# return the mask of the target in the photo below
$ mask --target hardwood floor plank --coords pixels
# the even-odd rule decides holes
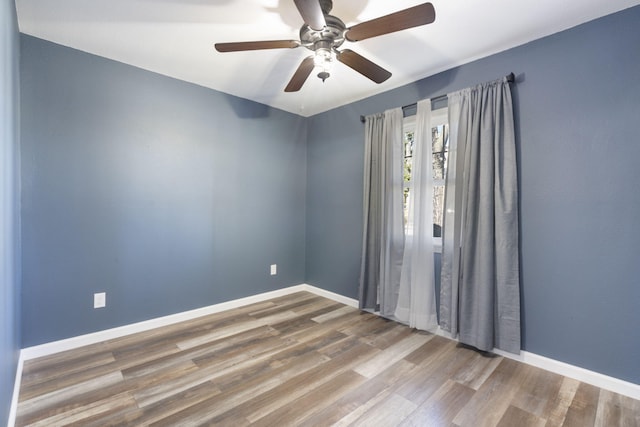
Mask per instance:
[[[288,365],[283,365],[270,370],[266,369],[254,375],[249,375],[242,381],[235,382],[231,387],[224,389],[224,395],[214,397],[174,415],[163,421],[164,425],[177,425],[183,423],[197,425],[205,423],[224,424],[239,420],[245,421],[245,413],[242,409],[242,405],[246,402],[272,390],[276,387],[312,369],[317,369],[329,359],[315,352],[310,352],[299,357],[297,361]],[[219,380],[225,381],[223,376],[215,381],[217,386]]]
[[[247,422],[242,407],[244,403],[274,389],[276,387],[312,369],[316,369],[329,360],[316,352],[311,352],[301,356],[294,364],[281,366],[270,371],[263,372],[257,375],[249,377],[246,381],[238,382],[232,387],[224,391],[224,395],[215,396],[200,403],[191,406],[171,416],[157,421],[153,424],[158,425],[173,426],[181,424],[188,425],[200,425],[206,423],[221,424],[239,422]]]
[[[55,406],[71,398],[83,395],[90,391],[107,387],[111,385],[123,382],[122,374],[118,371],[108,374],[79,383],[42,394],[36,397],[19,402],[19,409],[22,414],[27,415],[33,412],[41,410],[43,408]]]
[[[555,403],[554,398],[559,394],[562,384],[563,377],[557,374],[542,370],[534,369],[529,369],[510,403],[518,408],[540,417],[544,417],[545,415],[550,413],[551,408]]]
[[[144,375],[145,371],[156,369],[162,365],[170,366],[172,361],[197,360],[215,354],[222,356],[234,351],[243,346],[260,343],[264,340],[268,340],[278,333],[268,326],[263,327],[246,331],[227,338],[218,340],[185,350],[181,350],[175,347],[176,351],[166,352],[156,352],[158,357],[146,357],[137,359],[135,363],[129,363],[125,360],[118,358],[121,369],[125,377],[129,377],[139,375]]]
[[[362,322],[352,327],[345,328],[342,332],[351,335],[356,335],[360,337],[362,341],[368,343],[380,335],[397,327],[398,327],[398,323],[384,318],[379,318],[375,321]]]
[[[382,426],[397,426],[411,413],[416,409],[416,405],[412,402],[394,393],[392,393],[387,396],[384,396],[367,410],[364,414],[348,425],[353,426],[357,426],[368,427],[377,425]],[[344,425],[339,422],[338,425]]]
[[[370,345],[383,350],[401,341],[413,332],[412,329],[398,323],[392,322],[386,328],[367,334],[361,338],[362,341]]]
[[[226,346],[215,351],[207,351],[208,346],[207,344],[197,347],[198,351],[191,355],[191,359],[201,368],[217,365],[223,366],[229,364],[230,361],[243,360],[253,357],[259,356],[265,353],[273,353],[281,349],[287,348],[296,345],[294,341],[281,339],[276,335],[269,333],[265,333],[261,339],[254,339],[242,342],[232,346]]]
[[[300,316],[311,316],[308,318],[313,318],[332,311],[338,308],[343,306],[343,305],[334,301],[319,297],[316,300],[307,304],[294,307],[290,310],[296,313]]]
[[[458,370],[456,374],[452,376],[453,380],[474,390],[478,390],[501,362],[502,358],[498,356],[482,354],[478,352],[466,363],[464,367]]]
[[[310,303],[315,303],[323,299],[311,294],[302,294],[298,296],[300,297],[278,304],[273,304],[272,306],[249,312],[248,315],[254,318],[259,318],[268,316],[274,314],[278,312],[292,310],[299,307],[308,305]]]
[[[347,415],[351,414],[352,421],[361,416],[364,412],[355,413],[362,407],[381,393],[385,392],[385,396],[394,391],[399,382],[411,375],[416,366],[413,364],[404,360],[400,360],[378,376],[363,383],[344,394],[342,397],[332,404],[315,413],[310,417],[301,422],[300,426],[312,427],[319,426],[328,426],[333,425],[342,419],[346,419]]]
[[[365,404],[370,401],[383,392],[389,393],[388,391],[389,387],[383,383],[379,382],[367,382],[344,395],[330,406],[325,407],[321,410],[316,412],[306,419],[301,422],[298,427],[322,427],[337,426],[341,420],[347,420],[349,415],[353,417],[352,421],[361,416],[365,412],[358,412],[364,410]]]
[[[460,426],[495,426],[501,419],[509,407],[512,399],[516,392],[518,387],[526,376],[527,372],[533,368],[508,359],[503,359],[499,365],[485,382],[474,395],[466,406],[458,414],[454,419],[453,423]]]
[[[348,413],[331,425],[335,427],[340,427],[353,426],[359,420],[367,416],[368,413],[387,399],[394,393],[389,387],[385,387],[367,400],[365,402]]]
[[[604,427],[613,426],[640,426],[640,402],[607,390],[601,390],[596,412],[595,422],[595,426],[600,426]]]
[[[341,329],[345,328],[351,324],[363,321],[362,312],[357,312],[331,319],[319,324],[310,320],[303,323],[296,319],[286,323],[299,325],[298,327],[292,328],[285,323],[271,325],[276,329],[280,331],[283,337],[299,340],[300,339],[309,339],[309,337],[317,337],[333,331],[337,331],[347,335],[354,336],[346,333]],[[281,329],[284,324],[286,328],[286,332]]]
[[[403,339],[391,348],[381,350],[379,354],[366,362],[356,367],[355,371],[367,378],[371,378],[377,375],[396,362],[400,360],[433,338],[435,335],[419,333],[416,332]]]
[[[106,355],[93,363],[82,364],[75,368],[68,367],[66,363],[62,366],[59,374],[48,373],[42,376],[39,381],[33,380],[21,387],[21,393],[20,398],[23,400],[29,400],[45,394],[53,392],[60,389],[82,383],[94,378],[109,374],[115,370],[114,365],[115,360],[112,355],[110,358]]]
[[[63,364],[59,358],[57,362],[48,361],[49,365],[43,364],[38,365],[38,359],[25,361],[25,367],[23,370],[23,375],[21,385],[25,391],[32,387],[37,387],[50,381],[56,381],[63,377],[97,367],[109,364],[115,361],[114,354],[110,351],[103,351],[86,355],[80,358],[75,358],[71,361],[65,360]]]
[[[357,346],[363,344],[358,337],[350,336],[346,336],[346,337],[332,344],[326,346],[320,350],[321,353],[331,358],[333,358],[343,353],[348,351],[352,348]]]
[[[307,340],[302,338],[296,341],[302,344],[308,348],[315,350],[323,354],[328,348],[333,348],[337,344],[342,342],[349,338],[342,333],[337,331],[333,331],[321,336],[320,336]]]
[[[349,370],[341,374],[311,390],[305,394],[252,423],[253,426],[269,427],[280,425],[299,425],[303,421],[321,408],[331,405],[351,389],[356,387],[366,381],[366,379],[353,371]]]
[[[179,362],[154,372],[151,372],[145,375],[127,378],[125,376],[125,383],[128,390],[135,396],[142,391],[154,387],[160,387],[165,384],[189,375],[197,375],[199,369],[196,364],[191,361],[179,361]]]
[[[357,336],[358,326],[369,321],[378,319],[378,316],[364,311],[358,311],[358,312],[348,315],[343,316],[323,322],[323,326],[333,328],[348,335]]]
[[[92,424],[94,421],[96,427],[101,427],[101,422],[110,422],[114,425],[149,425],[155,422],[168,418],[189,408],[220,395],[221,393],[219,388],[211,382],[205,382],[197,386],[172,395],[151,405],[144,408],[128,412],[117,414],[111,419],[101,419],[91,420]]]
[[[316,298],[322,298],[315,294],[305,291],[297,292],[270,299],[271,300],[267,300],[275,305],[284,306],[290,303],[296,301],[311,299]]]
[[[580,383],[565,417],[565,421],[563,425],[569,427],[577,427],[595,425],[596,414],[600,391],[597,387],[584,383]]]
[[[474,354],[466,349],[461,349],[457,347],[455,342],[448,340],[437,342],[435,347],[441,349],[435,353],[431,353],[431,356],[423,359],[417,358],[422,361],[417,366],[419,367],[413,375],[401,384],[398,388],[397,393],[419,405],[421,404],[440,388],[453,375],[460,369],[465,367],[468,360],[472,358]],[[416,360],[415,354],[424,354],[423,349],[426,348],[433,350],[433,344],[435,338],[430,341],[407,357],[405,360]]]
[[[230,337],[237,334],[253,329],[257,329],[270,324],[297,317],[296,313],[289,311],[284,312],[279,312],[263,318],[257,319],[248,318],[245,320],[218,328],[194,338],[178,342],[177,345],[181,350],[185,350],[204,345],[208,343]]]
[[[133,368],[137,366],[141,366],[149,363],[169,357],[173,357],[182,351],[173,343],[164,342],[146,346],[146,351],[138,351],[137,348],[135,352],[124,352],[117,350],[113,351],[115,359],[115,368],[123,370]]]
[[[563,425],[567,412],[573,400],[578,387],[580,383],[579,381],[565,377],[563,377],[561,386],[557,394],[550,399],[549,404],[547,408],[548,412],[548,416],[546,426],[549,427],[557,427]]]
[[[358,313],[358,309],[348,306],[339,306],[339,307],[326,313],[311,318],[311,320],[317,323],[323,323],[329,320],[335,319],[340,317],[344,315],[352,315]]]
[[[91,382],[91,384],[80,384],[64,388],[51,393],[45,394],[18,404],[16,426],[28,425],[55,415],[73,410],[76,408],[89,405],[93,402],[100,401],[108,398],[128,391],[120,373],[116,371],[109,375]]]
[[[335,311],[345,307],[341,304],[315,295],[313,299],[304,301],[304,304],[297,304],[288,310],[296,314],[294,317],[285,319],[281,321],[270,322],[270,326],[279,332],[284,336],[295,333],[308,327],[312,326],[316,323],[312,319]]]
[[[394,392],[406,382],[410,378],[414,377],[419,369],[419,367],[414,364],[403,359],[400,359],[376,376],[370,379],[368,383],[375,382],[379,382],[384,384],[390,388]]]
[[[41,375],[53,369],[69,367],[84,364],[86,360],[90,360],[101,357],[101,354],[110,353],[110,350],[105,343],[97,343],[70,350],[65,351],[25,361],[23,368],[23,375],[28,377],[34,374]]]
[[[258,390],[266,391],[288,380],[313,368],[317,368],[331,359],[315,351],[299,352],[292,358],[292,353],[280,354],[276,355],[275,360],[264,360],[262,363],[254,365],[251,369],[244,369],[237,371],[233,371],[216,379],[215,384],[229,396],[235,396],[239,391],[243,391],[250,386],[257,392]]]
[[[392,321],[382,318],[370,313],[362,312],[358,315],[358,319],[354,322],[350,322],[337,330],[348,335],[352,335],[362,337],[377,330],[385,330],[396,325]]]
[[[123,408],[137,408],[135,401],[130,393],[127,392],[116,395],[78,407],[72,409],[33,423],[29,424],[32,427],[47,427],[57,425],[71,425],[76,424],[87,425],[86,418],[97,417],[102,418],[105,413],[109,413],[120,410]]]
[[[524,410],[514,406],[509,406],[497,426],[498,427],[514,427],[512,426],[543,427],[545,424],[545,420],[538,417]]]
[[[211,381],[230,372],[241,369],[247,369],[254,365],[270,358],[282,347],[277,346],[268,350],[257,356],[240,352],[232,358],[225,358],[189,373],[181,377],[162,382],[162,383],[135,392],[134,395],[140,407],[144,407],[164,399],[177,392],[183,391],[203,383],[207,381]]]
[[[136,405],[130,408],[126,407],[121,409],[108,412],[104,414],[100,414],[82,420],[76,423],[69,424],[69,427],[111,427],[134,426],[142,426],[137,421],[143,412]]]
[[[456,342],[440,336],[434,336],[432,339],[405,357],[406,360],[417,365],[424,362],[433,363],[443,356],[448,357],[453,354],[453,351],[456,346]],[[410,331],[412,329],[405,328]]]
[[[458,383],[457,381],[448,380],[432,395],[406,418],[400,425],[403,427],[413,426],[417,427],[422,426],[446,426],[450,425],[457,414],[468,402],[475,393],[473,389]]]
[[[370,347],[362,344],[330,360],[317,369],[313,369],[301,375],[295,377],[270,391],[246,403],[245,409],[247,413],[246,417],[250,422],[254,422],[281,407],[287,404],[290,400],[299,398],[311,390],[335,378],[353,367],[358,365],[375,356],[379,350]]]

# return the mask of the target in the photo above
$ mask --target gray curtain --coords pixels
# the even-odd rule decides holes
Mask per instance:
[[[404,245],[404,234],[402,190],[402,147],[403,137],[402,133],[403,115],[400,107],[381,114],[367,116],[365,123],[365,146],[363,220],[364,227],[363,234],[362,257],[359,293],[360,308],[378,310],[384,316],[393,315],[397,304]]]
[[[494,348],[514,353],[520,352],[520,293],[517,172],[513,111],[510,86],[506,78],[463,90],[449,95],[450,151],[446,187],[441,283],[441,304],[440,308],[441,328],[459,337],[460,342],[488,352]]]

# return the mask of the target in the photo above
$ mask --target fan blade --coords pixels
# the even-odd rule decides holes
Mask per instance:
[[[390,78],[392,74],[388,71],[353,51],[346,49],[337,53],[337,59],[344,64],[368,78],[379,84]]]
[[[301,45],[299,42],[294,40],[275,40],[273,41],[256,41],[242,42],[220,43],[215,43],[215,49],[219,52],[230,52],[256,50],[270,49],[289,48],[295,48]]]
[[[355,25],[348,30],[345,36],[347,40],[354,42],[419,26],[429,24],[435,21],[435,9],[431,3],[425,3],[420,5]]]
[[[319,0],[294,0],[296,6],[305,23],[314,30],[319,31],[323,29],[326,25],[326,23],[323,12],[321,8]]]
[[[310,56],[304,59],[296,71],[285,89],[285,92],[292,92],[299,91],[314,68],[314,56]]]

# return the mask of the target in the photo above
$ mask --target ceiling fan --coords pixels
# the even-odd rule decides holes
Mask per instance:
[[[357,24],[349,28],[338,18],[329,14],[333,5],[332,0],[293,0],[305,23],[300,30],[300,40],[281,40],[216,43],[215,47],[218,52],[231,52],[270,49],[305,47],[314,53],[304,59],[285,88],[285,92],[299,91],[315,67],[320,67],[319,77],[324,82],[330,75],[334,58],[378,84],[391,77],[391,73],[350,49],[337,50],[346,40],[354,42],[431,23],[435,21],[435,11],[432,3],[425,3],[375,19]]]

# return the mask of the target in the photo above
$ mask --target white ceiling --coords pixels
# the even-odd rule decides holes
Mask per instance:
[[[226,53],[218,53],[213,47],[214,42],[297,39],[302,20],[292,0],[16,0],[20,32],[165,75],[259,102],[304,116],[310,116],[417,80],[450,68],[527,42],[638,4],[639,0],[433,0],[437,20],[432,24],[355,43],[347,42],[341,48],[350,48],[392,72],[394,76],[379,86],[339,62],[325,84],[312,73],[300,92],[286,94],[283,90],[299,64],[310,52],[305,48]],[[335,0],[331,14],[342,19],[348,26],[401,10],[425,2],[420,0]]]

